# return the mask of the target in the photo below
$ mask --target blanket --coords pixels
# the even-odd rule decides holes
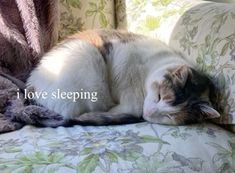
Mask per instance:
[[[2,0],[0,4],[0,72],[6,73],[25,82],[30,72],[36,65],[39,61],[43,53],[47,52],[57,41],[58,33],[58,23],[59,19],[58,6],[58,0]],[[49,126],[54,126],[53,122],[60,122],[62,117],[42,107],[35,105],[31,105],[25,106],[25,101],[20,93],[18,99],[19,88],[7,79],[2,76],[0,78],[0,133],[15,130],[20,128],[25,124],[38,124],[37,116],[44,125],[43,120],[50,117],[56,121],[47,121]]]
[[[58,13],[58,1],[56,0],[2,0],[0,4],[0,71],[10,74],[24,81],[25,81],[28,75],[31,70],[38,62],[42,54],[52,47],[56,43],[58,35],[58,20],[59,22]]]
[[[1,76],[0,77],[0,133],[2,133],[12,131],[19,129],[25,125],[31,125],[45,127],[55,127],[66,124],[65,123],[65,121],[62,116],[51,111],[46,108],[41,106],[34,103],[29,103],[25,102],[27,101],[24,97],[24,95],[16,85],[9,80]]]

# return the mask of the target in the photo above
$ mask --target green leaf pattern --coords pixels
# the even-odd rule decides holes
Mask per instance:
[[[113,10],[114,2],[111,0],[86,0],[88,1],[80,0],[60,0],[60,19],[59,40],[63,39],[67,36],[76,32],[79,31],[87,29],[104,28],[114,28],[115,26],[115,22],[114,17],[115,15]]]
[[[189,0],[180,1],[178,0],[140,0],[142,1],[136,0],[126,0],[126,13],[127,29],[133,32],[137,32],[146,35],[158,38],[162,38],[162,32],[164,32],[168,34],[170,34],[165,31],[169,28],[169,22],[173,27],[173,25],[184,11],[192,5],[191,1]],[[118,25],[122,25],[122,21],[117,21]]]
[[[34,172],[57,173],[69,172],[74,173],[88,173],[97,172],[118,173],[122,172],[129,173],[141,173],[145,172],[152,173],[197,173],[212,172],[216,169],[217,172],[230,172],[234,171],[234,166],[235,138],[231,133],[211,124],[205,124],[185,126],[166,126],[147,123],[146,122],[132,125],[95,127],[89,126],[87,127],[77,126],[66,128],[62,127],[56,128],[39,128],[27,126],[20,130],[7,134],[2,134],[0,142],[0,168],[2,172],[6,172],[29,173]]]

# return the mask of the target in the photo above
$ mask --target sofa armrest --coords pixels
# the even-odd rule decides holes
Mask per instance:
[[[215,122],[222,124],[235,124],[235,28],[235,4],[223,3],[208,3],[199,4],[187,10],[180,18],[174,27],[169,41],[169,45],[183,53],[185,57],[192,61],[204,72],[209,74],[214,77],[216,83],[217,83],[222,95],[219,100],[216,100],[223,109],[222,115],[220,119]]]

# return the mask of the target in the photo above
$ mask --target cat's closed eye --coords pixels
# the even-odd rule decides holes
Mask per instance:
[[[162,100],[166,102],[170,102],[174,100],[174,94],[171,88],[163,83],[163,85],[162,85],[159,93],[161,94],[159,94]]]
[[[157,94],[156,99],[155,98],[154,103],[158,103],[161,99],[161,98],[160,94]]]
[[[158,97],[159,102],[161,99],[161,94],[159,92]]]
[[[169,102],[173,101],[173,95],[169,93],[170,94],[165,94],[162,98],[164,101]]]

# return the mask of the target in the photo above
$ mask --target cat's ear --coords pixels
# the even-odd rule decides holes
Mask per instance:
[[[210,106],[205,104],[201,104],[200,107],[201,111],[203,114],[205,119],[211,119],[220,117],[220,113]]]
[[[174,82],[180,85],[180,86],[184,86],[187,80],[189,72],[189,68],[185,65],[183,65],[177,68],[177,69],[173,71],[173,74],[172,72]]]

